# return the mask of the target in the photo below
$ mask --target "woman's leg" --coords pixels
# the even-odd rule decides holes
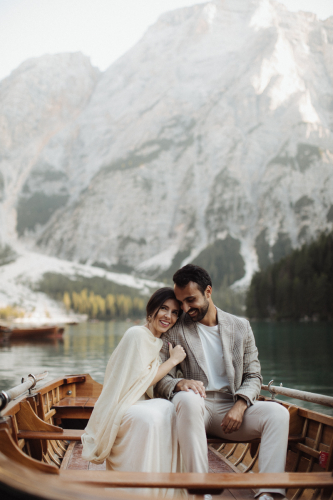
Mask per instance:
[[[141,401],[130,407],[123,417],[118,434],[107,461],[107,470],[142,472],[176,472],[179,459],[176,426],[176,416],[174,405],[167,400],[159,399]],[[164,497],[173,495],[172,490],[139,489],[137,493]]]

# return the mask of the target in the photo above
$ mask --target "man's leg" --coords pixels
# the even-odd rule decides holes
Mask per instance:
[[[241,442],[245,440],[253,439],[261,437],[261,441],[258,464],[259,472],[285,472],[285,467],[288,441],[289,421],[289,413],[282,405],[272,402],[256,402],[245,411],[243,422],[239,430],[229,434],[225,434],[222,429],[221,424],[224,416],[227,412],[232,407],[233,403],[226,403],[220,400],[215,399],[214,411],[211,424],[207,430],[211,433],[227,439]],[[268,489],[258,490],[256,496],[264,492],[277,493],[285,495],[285,489]]]
[[[177,434],[181,452],[187,472],[191,472],[208,473],[208,459],[207,442],[205,428],[205,415],[206,411],[204,398],[190,390],[191,391],[180,391],[173,397],[172,401],[175,406],[177,417]]]

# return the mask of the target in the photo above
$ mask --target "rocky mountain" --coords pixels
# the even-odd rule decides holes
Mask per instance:
[[[274,0],[217,0],[167,13],[160,18],[137,44],[104,73],[97,71],[82,54],[60,54],[27,61],[0,83],[0,214],[2,242],[65,259],[155,278],[169,277],[172,270],[189,261],[204,265],[211,271],[215,283],[247,285],[254,271],[278,259],[322,231],[333,227],[333,17],[321,22],[311,13],[293,13]]]

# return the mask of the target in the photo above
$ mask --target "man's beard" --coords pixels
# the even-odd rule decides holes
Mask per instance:
[[[191,320],[195,322],[200,322],[205,316],[206,315],[209,308],[209,301],[206,299],[204,306],[200,308],[194,308],[189,310],[188,313],[192,311],[196,311],[197,313],[193,319],[190,315]]]

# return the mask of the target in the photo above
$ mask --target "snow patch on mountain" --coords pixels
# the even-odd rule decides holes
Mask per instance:
[[[0,279],[1,283],[0,298],[0,308],[9,305],[15,305],[25,311],[25,317],[16,321],[33,322],[58,322],[62,323],[75,321],[79,316],[72,313],[67,313],[62,305],[45,294],[35,290],[38,283],[45,273],[54,273],[63,275],[73,280],[83,277],[87,278],[100,277],[119,285],[123,285],[136,290],[140,293],[147,294],[152,290],[166,285],[159,282],[137,278],[130,275],[109,272],[101,268],[61,260],[57,258],[31,252],[23,252],[14,262],[0,267]]]

